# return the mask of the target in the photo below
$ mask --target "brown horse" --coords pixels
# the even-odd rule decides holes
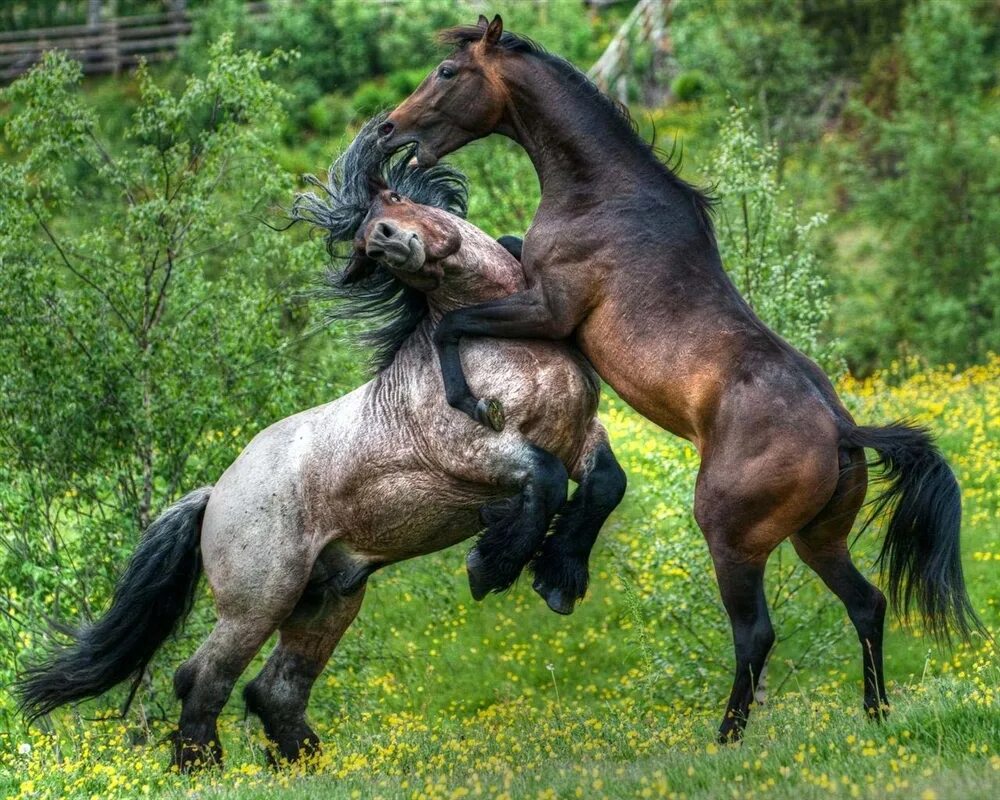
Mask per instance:
[[[596,376],[576,351],[561,342],[470,341],[463,354],[475,387],[500,397],[513,410],[502,433],[472,423],[446,404],[431,333],[447,310],[524,289],[520,264],[498,243],[463,219],[466,190],[459,174],[448,168],[412,169],[407,155],[387,168],[366,129],[332,172],[323,197],[303,195],[296,204],[295,215],[324,227],[331,242],[354,239],[356,248],[335,286],[352,314],[379,318],[380,370],[373,381],[334,401],[281,420],[257,435],[214,485],[191,492],[150,525],[119,582],[109,611],[20,683],[22,707],[33,718],[66,703],[98,695],[132,676],[134,688],[155,651],[190,609],[200,572],[206,572],[218,614],[217,624],[195,654],[178,669],[173,684],[183,703],[173,761],[183,769],[222,758],[215,722],[239,676],[275,630],[280,638],[263,669],[244,690],[248,709],[259,715],[278,755],[291,760],[318,743],[304,716],[312,687],[360,607],[369,575],[379,567],[448,547],[485,529],[468,564],[473,589],[507,587],[531,558],[537,588],[556,610],[568,613],[587,585],[587,558],[601,525],[624,495],[624,479],[596,414],[599,390]],[[567,501],[568,477],[579,485]]]
[[[379,128],[385,150],[416,143],[419,163],[427,165],[473,140],[499,132],[525,148],[540,178],[542,198],[522,247],[527,290],[446,315],[435,332],[448,402],[471,416],[488,422],[463,375],[457,347],[463,336],[573,338],[600,374],[634,409],[666,429],[693,442],[701,456],[693,513],[707,540],[735,637],[736,675],[719,737],[739,738],[774,636],[764,595],[764,570],[770,552],[789,536],[798,554],[844,603],[862,643],[866,710],[878,717],[886,706],[882,662],[885,596],[852,565],[847,536],[864,500],[868,479],[863,447],[877,450],[890,486],[875,507],[895,506],[880,557],[894,606],[904,616],[915,603],[931,630],[945,635],[950,623],[964,636],[978,626],[964,587],[959,552],[960,494],[954,475],[924,430],[900,423],[880,428],[856,426],[821,369],[764,325],[735,288],[721,265],[706,197],[673,173],[635,133],[628,116],[567,62],[482,17],[478,25],[447,30],[442,39],[456,48]]]

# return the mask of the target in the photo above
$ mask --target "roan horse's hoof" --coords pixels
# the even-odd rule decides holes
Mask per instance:
[[[551,610],[562,615],[568,615],[572,614],[575,608],[575,599],[559,588],[549,586],[537,578],[533,584],[533,589],[544,599]]]
[[[478,401],[475,410],[475,416],[477,421],[497,432],[503,431],[505,425],[505,415],[503,406],[497,399],[489,399],[483,398]]]
[[[467,555],[466,562],[470,591],[475,601],[482,601],[489,592],[491,587],[489,586],[483,571],[483,560],[481,554],[474,547]]]

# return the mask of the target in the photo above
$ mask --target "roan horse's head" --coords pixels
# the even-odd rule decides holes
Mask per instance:
[[[292,220],[309,222],[324,230],[330,254],[347,260],[343,267],[331,269],[327,278],[327,295],[339,301],[331,316],[373,319],[381,325],[363,335],[364,342],[375,345],[375,365],[385,366],[405,339],[435,307],[439,312],[511,293],[524,286],[520,264],[496,241],[464,220],[467,206],[466,177],[444,163],[426,169],[413,162],[415,145],[391,156],[379,147],[377,129],[386,120],[384,115],[369,121],[331,167],[326,182],[310,177],[306,179],[320,190],[297,195],[291,211]],[[350,251],[341,250],[349,242]]]
[[[462,242],[462,236],[455,217],[441,210],[417,203],[388,186],[377,176],[370,181],[373,192],[370,208],[354,238],[355,256],[345,274],[345,280],[350,281],[354,274],[371,268],[371,262],[381,263],[405,284],[424,292],[430,292],[437,288],[444,276],[444,260],[458,251]]]
[[[441,157],[458,149],[469,142],[493,133],[501,122],[507,102],[507,92],[499,67],[499,57],[517,40],[510,36],[504,37],[502,20],[498,14],[491,23],[481,14],[478,26],[454,28],[443,32],[441,37],[444,42],[457,45],[457,49],[431,72],[409,98],[390,114],[378,127],[379,143],[387,153],[412,143],[417,146],[416,157],[422,166],[432,166]]]

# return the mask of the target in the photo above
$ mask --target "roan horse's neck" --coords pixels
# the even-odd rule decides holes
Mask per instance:
[[[504,81],[510,96],[505,113],[497,132],[512,138],[525,149],[537,172],[544,198],[571,197],[577,198],[590,192],[600,195],[634,182],[635,172],[653,166],[655,158],[632,130],[629,121],[606,99],[602,98],[582,76],[563,72],[560,67],[538,56],[519,55],[509,57],[504,67]]]
[[[449,311],[508,296],[525,288],[524,273],[518,261],[494,239],[464,220],[453,217],[453,222],[461,232],[461,245],[458,251],[447,258],[442,264],[444,275],[438,287],[426,294],[431,317],[434,322]]]

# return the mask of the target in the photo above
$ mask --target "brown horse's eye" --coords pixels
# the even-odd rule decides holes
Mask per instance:
[[[450,67],[446,66],[441,66],[438,72],[439,77],[443,79],[450,79],[454,77],[455,73],[454,69]]]
[[[390,192],[389,198],[392,203],[398,203],[402,202],[402,198],[399,194],[395,192]]]

